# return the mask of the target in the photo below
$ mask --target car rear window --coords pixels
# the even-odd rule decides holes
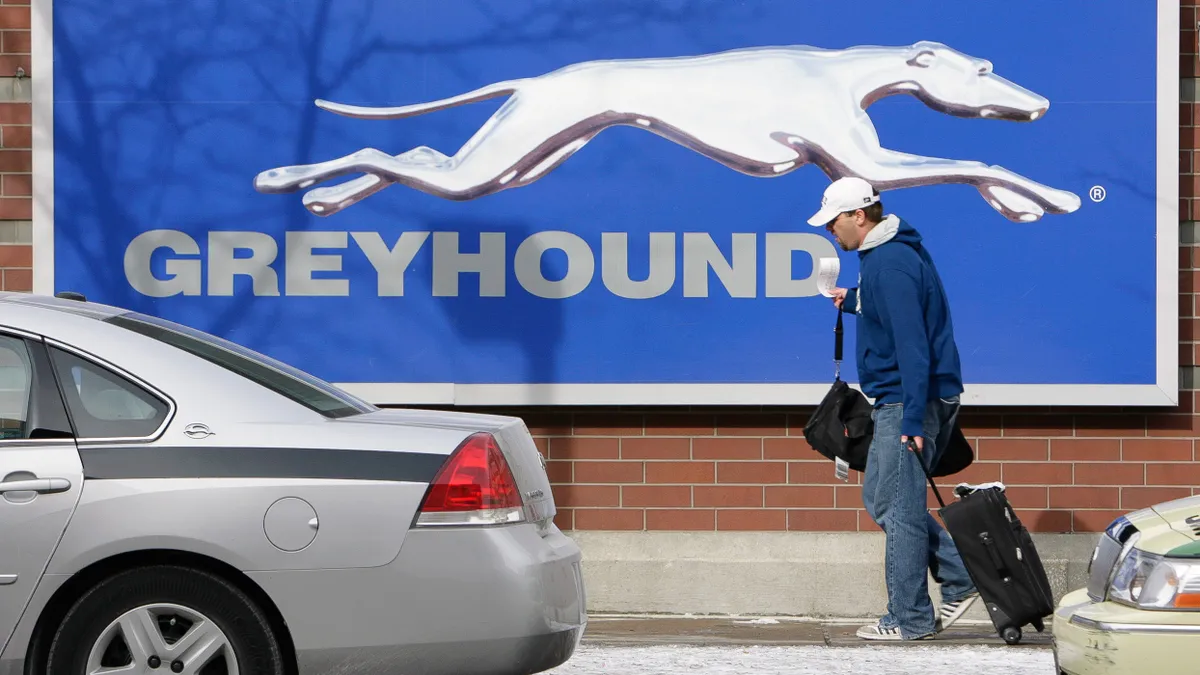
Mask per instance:
[[[224,339],[160,318],[130,312],[102,319],[107,323],[113,324],[178,348],[234,372],[317,412],[332,419],[374,411],[374,406],[298,369]]]

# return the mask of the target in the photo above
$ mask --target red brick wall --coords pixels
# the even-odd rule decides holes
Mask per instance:
[[[1180,101],[1180,142],[1179,217],[1181,221],[1200,220],[1200,205],[1192,206],[1200,195],[1200,177],[1196,171],[1198,160],[1193,157],[1196,150],[1200,148],[1200,135],[1197,131],[1196,121],[1200,118],[1200,106],[1190,102]],[[1190,317],[1194,317],[1193,292],[1197,290],[1192,269],[1192,248],[1181,241],[1180,261],[1181,355],[1181,366],[1199,363],[1190,340],[1195,333]],[[1180,78],[1200,78],[1200,60],[1198,56],[1197,22],[1200,17],[1200,0],[1181,0]]]
[[[557,409],[507,411],[525,416],[548,460],[563,528],[585,530],[742,530],[867,531],[875,528],[862,509],[859,485],[835,481],[831,465],[806,446],[800,433],[807,409],[642,409],[635,410]],[[1120,512],[1195,492],[1200,484],[1200,462],[1194,440],[1199,423],[1192,391],[1184,391],[1181,405],[1173,409],[967,409],[964,428],[977,449],[977,464],[959,476],[939,482],[948,489],[956,481],[1003,480],[1020,515],[1033,530],[1060,532],[1095,532]],[[30,106],[26,103],[0,103],[0,220],[30,220]],[[37,74],[30,64],[29,5],[7,0],[0,1],[0,76],[12,76],[19,65],[29,77]],[[1200,108],[1181,103],[1180,220],[1200,219],[1200,184],[1192,154],[1200,145],[1195,125]],[[1194,338],[1200,328],[1194,300],[1200,281],[1193,268],[1194,247],[1186,243],[1180,250],[1181,359],[1185,367],[1200,362]],[[4,289],[30,290],[32,255],[28,245],[0,245],[0,283]],[[1181,77],[1197,76],[1196,0],[1184,0],[1181,16]],[[24,84],[37,86],[36,76]]]
[[[26,102],[12,102],[11,92],[1,92],[0,99],[0,221],[17,220],[28,221],[32,219],[31,150],[31,105]],[[30,88],[34,83],[30,44],[30,8],[27,0],[4,0],[0,6],[0,77],[9,78],[16,76],[19,68],[24,70],[20,83],[25,95],[18,98],[27,101]],[[27,244],[0,244],[0,290],[32,291],[32,247]]]
[[[861,474],[852,472],[850,484],[835,480],[831,463],[813,452],[801,434],[808,410],[679,409],[676,413],[648,408],[622,411],[569,410],[504,410],[524,416],[545,455],[560,510],[559,527],[582,530],[750,530],[871,531],[877,528],[861,507]],[[1036,532],[1093,532],[1103,528],[1118,513],[1198,491],[1200,470],[1193,439],[1192,391],[1183,393],[1186,403],[1178,408],[1133,412],[1074,409],[967,408],[964,412],[964,430],[977,452],[976,464],[957,476],[937,480],[944,499],[955,482],[1003,480],[1019,516]]]

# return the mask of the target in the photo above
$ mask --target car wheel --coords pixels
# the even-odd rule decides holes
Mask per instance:
[[[156,566],[127,571],[109,578],[87,591],[68,612],[51,641],[46,668],[47,675],[91,675],[117,669],[166,675],[282,675],[284,659],[264,612],[244,593],[224,579],[204,571],[174,566]]]

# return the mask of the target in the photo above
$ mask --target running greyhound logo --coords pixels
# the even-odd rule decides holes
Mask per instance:
[[[323,163],[266,169],[255,178],[254,187],[262,193],[288,193],[349,174],[364,174],[341,184],[308,190],[302,201],[312,213],[328,217],[396,182],[449,200],[470,200],[531,183],[556,168],[606,128],[624,124],[655,133],[737,171],[756,177],[780,177],[806,164],[815,164],[832,180],[845,175],[860,176],[882,191],[950,182],[975,186],[992,207],[1012,221],[1033,222],[1046,213],[1069,214],[1081,206],[1078,195],[1046,186],[997,166],[975,161],[920,156],[882,148],[866,108],[879,99],[896,94],[911,94],[934,110],[954,116],[1029,122],[1044,116],[1050,101],[992,72],[992,64],[936,42],[922,41],[910,46],[862,46],[839,50],[800,46],[746,48],[701,56],[582,62],[535,77],[495,83],[448,99],[395,107],[363,107],[316,100],[320,108],[360,119],[391,119],[419,115],[499,96],[512,96],[451,158],[425,145],[394,156],[370,147]]]

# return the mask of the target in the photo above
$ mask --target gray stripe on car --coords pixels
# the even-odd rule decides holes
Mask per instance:
[[[430,482],[449,457],[441,454],[395,451],[304,448],[238,447],[177,447],[157,445],[121,445],[117,446],[85,446],[78,448],[86,480],[176,478],[294,478]]]

